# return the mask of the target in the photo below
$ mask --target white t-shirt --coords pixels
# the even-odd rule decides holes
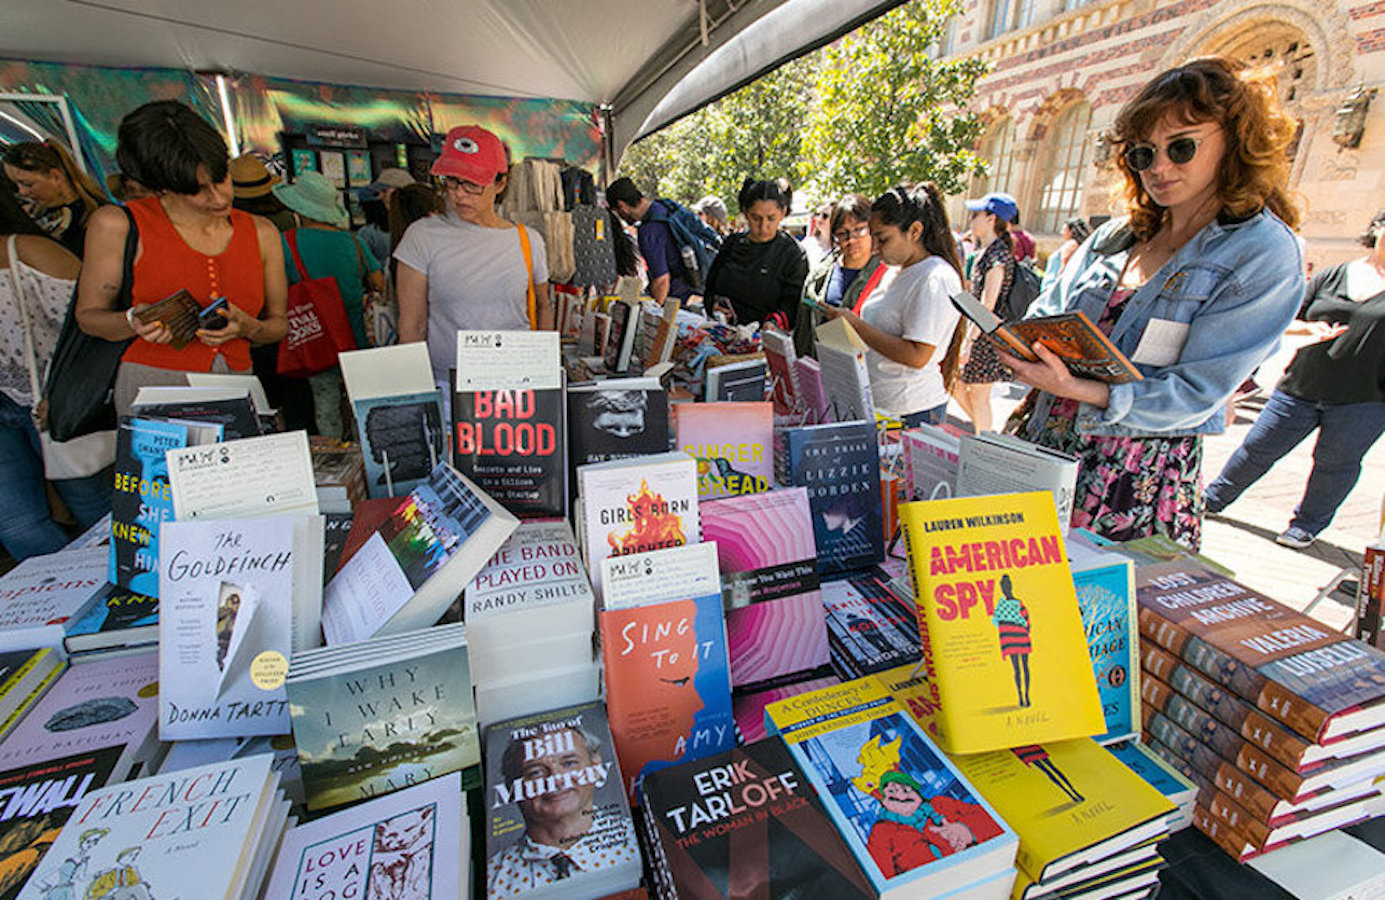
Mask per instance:
[[[448,370],[456,365],[456,330],[528,330],[527,297],[528,280],[517,228],[488,228],[463,221],[452,212],[444,216],[424,217],[409,226],[393,254],[394,258],[428,277],[428,318],[427,343],[435,380],[445,382]],[[542,235],[529,228],[534,284],[541,285],[548,281],[546,249]]]
[[[900,272],[883,295],[873,294],[861,308],[861,319],[883,331],[912,341],[933,345],[935,349],[928,363],[919,370],[893,361],[872,349],[868,349],[867,360],[874,402],[880,410],[902,416],[937,407],[948,400],[939,367],[961,314],[951,304],[951,296],[962,289],[960,279],[953,268],[942,257],[930,256]]]

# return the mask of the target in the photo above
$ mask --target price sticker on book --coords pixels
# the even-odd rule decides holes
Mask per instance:
[[[561,385],[561,366],[558,334],[554,332],[508,331],[470,331],[458,330],[455,391],[535,390],[558,389]]]

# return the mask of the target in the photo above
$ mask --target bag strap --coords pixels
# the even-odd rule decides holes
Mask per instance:
[[[133,213],[128,206],[120,206],[127,219],[128,228],[123,252],[121,285],[114,301],[114,311],[122,311],[133,306],[133,268],[139,242],[138,226]]]
[[[286,233],[284,237],[291,253],[299,283],[305,282],[309,280],[306,268],[300,256],[297,243],[298,229],[293,229]]]
[[[22,331],[22,347],[28,372],[31,391],[31,408],[36,407],[42,396],[37,369],[37,362],[34,341],[21,280],[16,268],[19,263],[17,247],[17,235],[11,234],[7,242],[8,266],[7,270],[15,305],[19,309]]]
[[[857,299],[851,311],[858,316],[865,302],[883,278],[887,267],[883,262],[879,262],[876,268],[869,277]]]
[[[536,303],[536,293],[533,281],[533,265],[531,244],[525,226],[517,223],[520,243],[527,274],[527,313],[530,324],[531,330],[538,330],[538,325]]]
[[[365,278],[369,273],[366,266],[361,245],[358,236],[351,234],[350,236],[352,240],[356,255],[358,275],[359,279],[364,283]]]

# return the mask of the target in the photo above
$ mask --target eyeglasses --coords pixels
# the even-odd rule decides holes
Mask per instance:
[[[473,196],[482,194],[485,190],[487,186],[460,179],[444,176],[438,179],[440,187],[445,191],[451,191],[455,189],[460,188],[462,192]]]
[[[863,224],[852,228],[838,231],[833,233],[832,237],[839,243],[845,243],[850,240],[864,237],[869,234],[869,224]]]
[[[1207,138],[1197,138],[1189,136],[1181,136],[1167,143],[1164,148],[1164,154],[1173,165],[1182,165],[1191,161],[1195,156],[1200,143]],[[1127,165],[1132,171],[1139,172],[1147,170],[1154,164],[1158,149],[1155,145],[1146,143],[1132,145],[1126,148],[1123,155]]]

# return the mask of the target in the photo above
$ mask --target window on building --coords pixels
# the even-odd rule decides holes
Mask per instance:
[[[1044,142],[1048,147],[1040,180],[1037,207],[1032,215],[1026,214],[1022,220],[1024,226],[1043,233],[1056,233],[1067,219],[1077,214],[1091,158],[1091,143],[1088,139],[1091,115],[1091,105],[1083,99],[1069,105],[1058,116]]]
[[[1063,7],[1064,11],[1071,11],[1089,4],[1094,0],[1063,0]]]
[[[1012,180],[1014,157],[1015,124],[1013,119],[1007,116],[993,123],[986,132],[980,145],[979,156],[989,164],[990,174],[985,179],[979,179],[973,190],[974,195],[978,196],[991,191],[1013,192]]]
[[[995,38],[1011,30],[1022,28],[1034,23],[1039,0],[995,0],[991,13],[989,37]]]
[[[955,51],[957,28],[957,17],[954,15],[949,18],[944,28],[941,36],[938,57],[943,58],[950,57]]]

